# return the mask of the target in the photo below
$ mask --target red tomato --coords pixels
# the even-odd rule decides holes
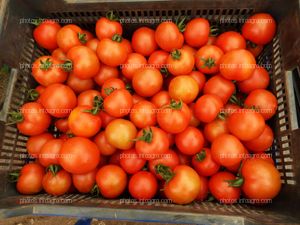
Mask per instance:
[[[266,125],[263,132],[256,138],[249,141],[244,142],[245,147],[249,150],[255,153],[259,152],[263,152],[267,150],[272,146],[274,138],[274,135],[272,129],[267,125]]]
[[[155,31],[147,27],[141,27],[136,30],[135,31],[132,36],[132,47],[135,52],[139,53],[144,56],[148,56],[158,48],[157,44],[155,40]]]
[[[194,111],[196,118],[203,122],[208,123],[213,121],[217,117],[220,112],[221,108],[223,107],[223,103],[221,99],[221,98],[216,95],[210,94],[206,94],[202,96],[196,101],[196,103],[194,107]]]
[[[245,156],[246,152],[245,148],[244,147],[240,141],[235,136],[228,134],[223,134],[219,136],[212,142],[211,149],[212,159],[217,163],[223,166],[229,167],[235,165],[236,165],[242,161]]]
[[[86,106],[93,107],[95,103],[95,96],[98,99],[102,98],[101,97],[101,93],[99,91],[95,90],[88,90],[80,93],[77,100],[78,101],[77,105],[80,106]]]
[[[99,40],[96,38],[94,38],[92,39],[88,41],[87,40],[86,46],[95,52],[96,52],[98,44],[99,44]]]
[[[267,120],[274,116],[276,112],[277,108],[277,100],[274,94],[273,94],[269,91],[262,89],[258,89],[253,91],[252,91],[245,100],[244,104],[248,107],[255,107],[261,114],[265,120]]]
[[[131,95],[128,90],[122,89],[119,89],[115,90],[108,96],[104,99],[103,105],[105,112],[114,117],[115,117],[119,118],[129,114],[131,109],[133,105],[133,100]]]
[[[201,185],[200,186],[200,191],[196,199],[196,200],[200,201],[204,201],[207,198],[209,189],[208,186],[208,179],[206,177],[200,176],[199,175]]]
[[[200,151],[203,147],[204,143],[204,138],[202,133],[199,129],[189,126],[183,132],[176,134],[175,138],[175,142],[178,149],[183,153],[187,155],[193,155]]]
[[[31,156],[35,158],[38,158],[39,153],[44,144],[49,141],[53,139],[54,138],[52,134],[48,133],[43,133],[38,135],[29,137],[29,138],[26,143],[26,148],[28,152],[30,155]]]
[[[169,52],[173,50],[174,49],[179,49],[183,46],[184,40],[183,34],[180,31],[175,23],[171,22],[161,22],[157,27],[155,33],[155,39],[159,47],[164,50]]]
[[[229,80],[234,80],[241,81],[249,79],[255,70],[256,64],[255,58],[253,56],[249,51],[242,49],[238,50],[233,50],[225,54],[221,57],[220,62],[220,72],[223,77]]]
[[[54,50],[51,54],[52,57],[58,60],[63,61],[67,60],[67,57],[65,53],[59,48],[58,48]]]
[[[228,103],[223,107],[222,111],[226,113],[225,114],[229,116],[236,111],[242,108],[238,105],[230,103]]]
[[[196,81],[195,79],[188,75],[182,75],[176,77],[172,79],[169,85],[169,94],[172,99],[178,100],[182,100],[184,103],[188,104],[194,101],[195,100],[199,93],[199,86]]]
[[[128,55],[129,54],[133,52],[131,45],[131,42],[128,40],[124,38],[122,40],[122,44],[121,42],[122,45],[125,49]]]
[[[40,164],[34,163],[31,163],[24,165],[21,170],[18,178],[16,187],[19,193],[26,195],[29,195],[36,194],[42,191],[43,187],[42,186],[42,182],[44,174],[45,174],[44,169]]]
[[[49,86],[45,89],[45,90],[41,96],[41,102],[42,104],[50,115],[57,118],[62,118],[68,116],[72,109],[76,106],[77,102],[76,96],[72,89],[69,87],[65,85],[61,84],[53,84]]]
[[[128,50],[123,43],[122,37],[118,35],[114,35],[111,39],[107,38],[102,39],[99,43],[97,49],[97,54],[100,60],[105,64],[109,66],[115,67],[125,63],[128,55]]]
[[[195,79],[195,80],[198,84],[199,88],[199,92],[201,92],[206,82],[206,78],[204,74],[198,71],[193,71],[188,75],[190,76]]]
[[[121,153],[120,156],[120,163],[121,167],[125,170],[126,173],[130,174],[134,174],[141,170],[145,165],[146,164],[146,160],[141,157],[140,156],[136,151],[135,149],[130,149],[132,150],[127,150]]]
[[[265,128],[265,123],[264,119],[260,113],[255,111],[252,109],[242,109],[235,112],[230,115],[227,121],[227,125],[230,132],[241,140],[244,141],[249,141],[254,139],[260,136],[264,130]]]
[[[94,85],[94,83],[93,79],[81,79],[76,76],[72,73],[71,72],[66,83],[70,88],[71,86],[72,90],[76,93],[80,93],[89,90],[89,89],[93,89]]]
[[[143,97],[150,97],[152,96],[161,90],[163,82],[163,78],[162,75],[158,69],[152,68],[141,68],[140,70],[136,71],[133,77],[132,81],[132,85],[134,89],[137,94]]]
[[[118,78],[119,72],[117,68],[116,67],[112,67],[102,64],[97,74],[93,77],[95,82],[100,86],[102,86],[106,80],[110,79],[111,78]]]
[[[84,194],[86,193],[90,193],[94,186],[95,186],[96,180],[96,170],[93,170],[93,171],[83,174],[72,174],[72,182],[75,187],[79,192]]]
[[[193,70],[195,61],[194,55],[188,51],[183,49],[176,49],[171,52],[167,59],[168,70],[172,75],[176,76],[189,74]]]
[[[160,91],[151,98],[151,102],[158,108],[162,107],[164,105],[170,104],[171,100],[171,98],[168,91]]]
[[[209,79],[205,84],[203,93],[206,94],[213,94],[219,96],[223,102],[225,105],[230,98],[235,92],[235,85],[230,81],[224,78],[220,75],[216,75]]]
[[[189,125],[194,127],[198,127],[200,125],[200,121],[195,117],[194,107],[195,109],[195,103],[191,103],[189,106],[191,113],[191,119]]]
[[[216,138],[222,134],[230,133],[227,127],[227,123],[226,120],[218,119],[215,120],[209,123],[205,124],[204,129],[204,135],[206,139],[210,142],[213,142]]]
[[[206,44],[207,43],[210,32],[210,26],[208,20],[207,20],[203,18],[194,18],[187,23],[186,26],[184,33],[184,38],[187,44],[193,47],[200,47]]]
[[[95,136],[93,140],[98,147],[100,151],[101,155],[102,155],[108,156],[113,154],[118,150],[108,142],[105,136],[105,132],[103,131],[102,131]]]
[[[257,152],[259,153],[253,154],[253,158],[259,158],[266,161],[267,162],[273,164],[271,165],[275,165],[274,161],[271,154],[269,153],[270,154],[262,152]]]
[[[252,91],[258,89],[265,89],[268,87],[270,80],[269,74],[268,74],[267,70],[262,67],[258,66],[257,66],[254,71],[252,75],[247,79],[240,82],[238,82],[238,87],[241,92],[248,94]]]
[[[109,164],[117,165],[120,166],[120,156],[122,152],[123,151],[117,151],[112,155],[110,156],[109,160]]]
[[[122,26],[116,19],[113,14],[114,13],[109,13],[105,19],[105,17],[101,17],[96,23],[96,29],[95,27],[96,36],[97,36],[99,40],[101,40],[105,38],[111,38],[115,35],[118,34],[118,35],[122,35],[123,31]]]
[[[134,144],[133,140],[136,136],[137,132],[136,128],[133,123],[127,120],[121,119],[115,119],[108,124],[105,130],[105,136],[108,142],[109,143],[113,146],[119,149],[123,150],[127,150],[132,148]]]
[[[81,28],[73,24],[69,24],[64,26],[57,32],[56,38],[58,47],[65,53],[67,53],[72,47],[76,46],[80,46],[86,43],[85,35],[83,35],[83,32]]]
[[[94,112],[92,108],[88,106],[77,106],[77,107],[73,109],[68,118],[68,126],[72,134],[76,136],[85,137],[91,137],[98,133],[101,127],[102,122],[99,114]]]
[[[244,38],[240,33],[233,31],[227,31],[218,36],[217,40],[216,41],[216,46],[217,46],[222,49],[224,53],[226,53],[233,50],[242,49],[246,49],[246,42]]]
[[[248,18],[242,27],[242,33],[245,38],[245,39],[249,40],[254,43],[264,45],[270,42],[273,38],[275,34],[276,30],[276,23],[274,19],[270,14],[264,13],[259,13],[253,15]]]
[[[217,37],[215,36],[210,36],[209,35],[208,40],[206,44],[207,45],[215,45],[217,40]]]
[[[102,127],[105,128],[106,128],[106,126],[113,120],[117,118],[113,117],[107,113],[103,111],[100,111],[100,115],[102,123]]]
[[[103,98],[104,98],[111,94],[114,90],[119,89],[125,89],[125,84],[121,79],[115,78],[111,78],[107,80],[103,83],[101,90],[101,94]]]
[[[46,142],[42,147],[39,154],[39,162],[42,166],[47,167],[54,164],[58,165],[59,163],[60,151],[62,147],[64,141],[61,139],[54,139]]]
[[[157,113],[157,121],[160,127],[167,132],[172,134],[179,133],[185,130],[189,124],[189,123],[191,119],[191,112],[189,108],[186,104],[181,101],[177,102],[175,100],[171,100],[171,103],[168,105],[164,105]]]
[[[195,56],[197,52],[197,50],[186,44],[185,43],[181,49],[185,50],[189,52],[191,53],[189,54],[193,54],[191,55]]]
[[[90,41],[90,40],[94,39],[94,35],[92,33],[87,30],[83,30],[83,35],[84,33],[86,42]]]
[[[140,128],[144,128],[148,126],[154,126],[156,123],[156,106],[150,102],[145,100],[142,100],[134,105],[131,110],[130,115],[130,120],[134,123],[136,127]]]
[[[177,152],[179,159],[179,163],[180,161],[179,165],[185,165],[190,166],[191,164],[191,157],[182,153],[179,151],[177,151]]]
[[[169,147],[169,140],[166,132],[165,132],[161,129],[157,127],[151,126],[152,127],[145,128],[138,132],[136,139],[135,149],[141,158],[149,160],[151,159],[160,158],[168,151]]]
[[[72,179],[70,174],[64,170],[61,170],[55,174],[52,173],[54,172],[48,171],[43,178],[42,183],[45,192],[51,195],[58,196],[62,195],[68,192],[70,188],[72,183]]]
[[[33,32],[33,36],[38,45],[49,50],[52,50],[57,48],[58,46],[56,40],[56,36],[61,27],[58,23],[53,20],[52,20],[46,19],[48,20],[44,20],[39,24],[37,26],[34,30]]]
[[[32,74],[35,80],[40,84],[44,86],[48,86],[51,84],[58,83],[62,83],[67,80],[68,73],[66,72],[59,66],[62,62],[59,60],[51,56],[43,56],[41,57],[40,57],[33,63],[32,68]]]
[[[68,120],[66,119],[57,119],[59,120],[55,121],[55,127],[61,132],[66,133],[69,129],[68,124]]]
[[[60,157],[59,160],[60,165],[67,171],[73,174],[82,174],[90,172],[96,168],[100,160],[100,152],[96,144],[86,138],[80,137],[74,137],[65,141],[60,152],[60,155],[65,157]]]
[[[158,184],[156,179],[152,173],[145,171],[140,171],[133,175],[130,179],[128,187],[130,195],[136,199],[141,200],[151,199],[154,197],[157,192],[158,188]]]
[[[220,165],[213,160],[212,157],[211,150],[207,148],[204,148],[198,153],[193,156],[192,160],[192,164],[194,168],[200,176],[203,176],[208,177],[206,176],[211,176],[218,172],[220,168]]]
[[[146,67],[144,66],[148,63],[147,62],[146,58],[142,55],[138,53],[130,53],[127,58],[126,62],[125,63],[121,65],[121,68],[123,76],[130,80],[134,77],[133,76],[137,70],[138,71],[141,68]]]
[[[214,74],[218,72],[219,70],[219,68],[220,60],[224,53],[223,52],[220,48],[214,45],[205,45],[198,50],[195,56],[195,64],[198,70],[203,73],[208,74]]]
[[[211,177],[209,181],[209,189],[211,194],[219,201],[224,204],[231,204],[236,203],[240,196],[241,192],[240,188],[232,187],[230,185],[228,181],[231,180],[235,179],[234,175],[228,172],[219,172]]]
[[[149,56],[148,60],[148,64],[154,67],[155,68],[162,68],[166,65],[168,56],[169,56],[169,53],[165,51],[161,50],[157,50],[155,51]]]

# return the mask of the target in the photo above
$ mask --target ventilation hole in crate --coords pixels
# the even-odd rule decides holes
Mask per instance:
[[[205,8],[202,12],[202,15],[207,15],[207,11],[208,12]]]
[[[163,16],[161,15],[166,14],[165,10],[160,11],[156,10],[158,11],[155,11],[155,16]]]

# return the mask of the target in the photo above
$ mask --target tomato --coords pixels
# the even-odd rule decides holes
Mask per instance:
[[[274,135],[272,129],[267,125],[266,125],[262,133],[256,138],[249,141],[244,142],[245,147],[249,150],[255,153],[259,152],[263,152],[267,150],[272,146],[274,138]]]
[[[67,171],[73,174],[83,174],[94,170],[97,166],[100,160],[100,152],[96,144],[86,138],[82,137],[74,137],[65,141],[60,151],[60,155],[65,157],[60,157],[59,160],[60,165]]]
[[[195,56],[197,52],[197,50],[186,44],[185,43],[181,49],[187,51],[191,53],[189,54],[193,54],[191,55]]]
[[[86,42],[90,41],[90,40],[94,39],[94,35],[89,31],[87,30],[83,30],[83,35],[85,35],[85,38]]]
[[[264,130],[265,128],[265,122],[263,116],[258,112],[252,109],[242,109],[235,112],[230,115],[227,121],[227,125],[230,132],[241,140],[245,141],[249,141],[254,139],[260,136]]]
[[[246,42],[244,38],[240,33],[233,31],[227,31],[218,36],[217,40],[215,45],[222,49],[224,53],[226,53],[233,50],[242,49],[246,49]]]
[[[120,156],[120,163],[121,167],[125,170],[126,173],[130,174],[134,174],[141,170],[145,165],[146,164],[146,160],[141,157],[140,156],[136,151],[135,149],[130,149],[132,150],[127,150],[121,153]]]
[[[29,137],[29,138],[26,143],[26,148],[28,152],[30,155],[31,156],[35,158],[38,158],[39,153],[44,144],[49,141],[53,139],[54,138],[52,134],[48,133],[43,133],[38,135]]]
[[[76,96],[72,89],[69,87],[65,85],[61,84],[53,84],[49,86],[45,89],[45,90],[41,96],[41,102],[42,104],[50,115],[57,118],[62,118],[68,116],[72,109],[76,106],[77,102]]]
[[[207,45],[215,45],[217,40],[217,37],[215,36],[210,36],[209,35],[208,40],[206,44]]]
[[[257,45],[251,42],[248,44],[247,42],[247,50],[251,52],[255,58],[259,56],[262,51],[263,51],[264,47],[263,45]]]
[[[141,158],[151,160],[149,159],[159,158],[168,151],[169,147],[169,140],[166,132],[165,132],[161,129],[157,127],[152,126],[143,129],[139,131],[135,140],[136,140],[135,148],[137,152]]]
[[[58,165],[59,163],[60,151],[62,147],[64,141],[61,139],[54,139],[46,142],[42,147],[39,153],[39,162],[42,166],[47,167],[54,164]]]
[[[264,13],[258,13],[249,17],[246,21],[242,27],[242,34],[245,38],[246,39],[256,44],[264,45],[270,42],[273,38],[275,34],[276,30],[276,23],[274,19],[270,14]]]
[[[201,185],[200,186],[200,191],[196,199],[196,200],[200,201],[204,201],[207,198],[209,189],[208,186],[208,179],[206,177],[200,176],[199,175]]]
[[[101,90],[101,94],[103,98],[104,98],[111,94],[114,90],[119,89],[125,89],[125,84],[121,79],[115,78],[111,78],[107,80],[103,83]]]
[[[261,201],[261,203],[267,200],[273,199],[280,192],[281,186],[281,179],[279,171],[275,167],[275,166],[268,162],[262,159],[257,158],[253,158],[245,161],[242,166],[241,173],[242,178],[244,182],[243,181],[242,189],[246,197],[250,199],[255,199],[255,201]]]
[[[40,23],[37,26],[34,30],[33,32],[33,36],[38,45],[49,50],[52,50],[57,48],[58,46],[56,40],[56,36],[61,27],[58,23],[53,20],[47,20],[44,20]]]
[[[215,75],[207,81],[204,87],[203,92],[205,94],[213,94],[219,96],[224,104],[226,104],[232,95],[233,94],[235,93],[235,85],[230,81],[224,78],[220,75]]]
[[[132,148],[134,144],[133,140],[136,136],[137,132],[136,128],[133,123],[127,120],[121,119],[115,119],[108,124],[105,130],[105,136],[108,142],[109,143],[113,146],[119,149],[123,150],[127,150]]]
[[[72,73],[70,73],[66,84],[70,87],[71,87],[74,92],[76,93],[80,93],[86,91],[90,89],[93,89],[94,85],[94,83],[93,79],[89,78],[90,79],[81,79],[76,76]]]
[[[122,45],[125,49],[128,55],[129,54],[133,52],[132,48],[131,43],[130,41],[124,38],[122,40],[122,44],[121,42]]]
[[[98,147],[100,151],[101,155],[105,155],[106,156],[114,154],[117,150],[117,149],[108,142],[105,136],[105,132],[103,131],[102,131],[95,136],[93,140],[96,144]]]
[[[172,147],[175,143],[175,134],[167,133],[169,141],[169,147]]]
[[[72,183],[72,179],[70,174],[64,170],[60,170],[55,174],[52,173],[54,172],[48,171],[43,178],[42,183],[44,189],[46,193],[51,194],[49,195],[59,196],[64,194],[67,193],[70,188]]]
[[[253,154],[253,158],[259,158],[266,161],[267,162],[273,164],[271,165],[275,165],[274,161],[273,160],[272,155],[269,153],[270,154],[262,152],[257,152],[259,153]]]
[[[241,81],[249,79],[255,70],[256,64],[255,58],[253,56],[248,50],[241,49],[239,50],[233,50],[224,54],[220,60],[220,72],[223,77],[229,80],[234,80]]]
[[[95,103],[95,98],[96,96],[99,100],[101,96],[101,93],[99,91],[95,90],[88,90],[80,93],[77,100],[78,101],[77,105],[80,106],[86,106],[93,107]]]
[[[115,67],[125,63],[128,55],[128,51],[123,43],[122,37],[118,35],[114,35],[111,39],[107,38],[101,40],[98,45],[97,50],[97,54],[100,60],[100,61],[109,66]]]
[[[157,169],[157,171],[162,171],[158,174],[161,174],[163,178],[167,181],[164,187],[164,192],[167,198],[169,198],[173,203],[180,204],[188,204],[196,199],[200,191],[201,185],[199,176],[195,170],[188,166],[184,165],[180,165],[175,167],[172,172],[169,168],[160,165]]]
[[[230,133],[227,127],[227,123],[226,120],[218,119],[215,120],[209,123],[205,124],[204,128],[204,132],[205,140],[206,138],[209,142],[213,142],[216,138],[222,134]]]
[[[273,94],[269,91],[262,89],[256,89],[249,94],[245,100],[244,104],[248,107],[255,107],[261,114],[265,120],[267,120],[274,116],[276,112],[277,108],[277,100],[274,94]]]
[[[135,72],[141,68],[146,67],[144,66],[148,63],[147,62],[146,58],[142,55],[138,53],[130,53],[127,58],[125,63],[121,65],[121,69],[123,76],[130,80],[132,79]]]
[[[148,56],[152,53],[158,48],[157,44],[155,40],[155,31],[147,27],[141,27],[134,31],[134,32],[132,36],[132,47],[135,52],[139,53],[144,56]]]
[[[206,82],[206,78],[204,74],[198,71],[193,71],[188,75],[190,76],[195,79],[195,80],[197,83],[199,87],[199,92],[201,92]]]
[[[194,107],[195,109],[195,103],[191,103],[189,106],[191,113],[191,119],[189,125],[195,127],[199,126],[200,125],[200,121],[195,117]]]
[[[165,67],[165,66],[167,63],[167,59],[169,55],[169,53],[165,51],[161,50],[157,50],[155,51],[149,56],[148,60],[148,64],[154,67],[155,68],[161,68]]]
[[[101,112],[99,113],[101,118],[102,123],[102,127],[105,128],[106,128],[106,127],[112,120],[116,119],[116,118],[103,111],[99,111]]]
[[[211,150],[207,148],[203,148],[200,152],[194,155],[192,159],[192,163],[193,167],[197,172],[200,176],[206,176],[204,177],[211,176],[219,171],[220,167],[220,165],[213,160],[212,157]]]
[[[179,49],[183,46],[184,40],[183,34],[180,31],[176,24],[172,22],[163,22],[158,25],[155,32],[155,39],[158,45],[161,49],[169,52],[173,50],[174,49]]]
[[[163,82],[163,78],[162,75],[158,69],[152,68],[141,68],[140,70],[136,71],[134,75],[132,80],[132,84],[133,88],[137,94],[143,97],[150,97],[152,96],[161,90]]]
[[[67,53],[72,47],[76,46],[80,46],[86,43],[85,35],[83,35],[83,32],[81,28],[76,25],[73,24],[69,24],[64,26],[57,32],[56,39],[58,47],[65,53]]]
[[[239,105],[231,103],[227,103],[223,108],[222,110],[225,114],[229,116],[230,115],[236,111],[242,108],[239,106]]]
[[[67,57],[65,53],[59,48],[58,48],[54,50],[51,54],[52,57],[58,60],[63,61],[67,60]]]
[[[162,107],[164,105],[170,104],[171,100],[171,98],[168,91],[161,91],[157,93],[153,96],[152,95],[151,102],[158,108]]]
[[[36,194],[42,191],[43,187],[42,186],[42,181],[44,174],[45,174],[44,169],[40,164],[36,163],[31,163],[24,165],[21,170],[18,178],[16,187],[18,192],[22,194],[29,195]]]
[[[191,157],[182,153],[179,151],[177,151],[177,152],[179,159],[180,165],[186,165],[190,166],[191,164]]]
[[[187,44],[193,47],[197,47],[198,48],[206,44],[207,43],[210,32],[210,26],[208,20],[207,20],[203,18],[195,18],[191,20],[190,20],[186,25],[184,33],[184,38]]]
[[[119,72],[117,68],[116,67],[112,67],[102,64],[98,72],[93,78],[96,83],[100,86],[102,86],[106,80],[110,79],[111,78],[118,78]]]
[[[171,98],[177,100],[181,100],[185,103],[187,104],[193,102],[198,95],[199,91],[199,86],[196,81],[195,79],[188,75],[182,75],[176,77],[172,79],[169,85],[169,93]]]
[[[10,117],[13,123],[16,123],[19,131],[21,133],[28,136],[32,136],[41,134],[45,132],[49,126],[51,121],[51,118],[40,103],[32,102],[28,102],[30,103],[26,103],[21,107],[19,112],[14,112],[10,113]]]
[[[113,13],[109,13],[106,17],[101,17],[96,23],[96,29],[95,27],[96,36],[97,36],[99,40],[101,40],[105,38],[112,38],[114,35],[119,34],[117,35],[122,35],[123,31],[122,25],[117,20]]]
[[[188,51],[183,49],[176,49],[171,52],[167,59],[168,70],[172,75],[176,76],[189,74],[193,70],[195,61],[194,55]]]
[[[175,100],[171,100],[171,103],[168,105],[164,105],[157,113],[157,121],[160,127],[167,132],[172,134],[179,133],[185,130],[189,124],[189,123],[191,119],[191,112],[189,108],[186,104],[181,101],[177,102]]]
[[[165,154],[161,155],[161,157],[155,159],[149,160],[148,167],[151,173],[155,175],[159,180],[160,180],[164,179],[156,172],[156,166],[160,164],[163,165],[167,166],[171,169],[173,169],[178,165],[180,164],[178,155],[177,154],[177,153],[172,150],[168,150]]]
[[[77,107],[73,109],[68,118],[68,126],[72,134],[76,136],[87,137],[91,137],[95,135],[100,130],[101,126],[102,123],[101,118],[97,111],[96,114],[91,107],[87,106],[77,106]]]
[[[86,46],[95,52],[96,52],[98,44],[99,44],[99,40],[96,38],[94,38],[92,39],[88,41],[87,40]]]
[[[41,56],[33,63],[32,68],[32,74],[35,80],[40,84],[44,86],[49,86],[50,84],[59,83],[63,83],[67,78],[68,74],[59,66],[62,62],[61,61],[56,59],[51,56]]]
[[[150,102],[145,100],[142,100],[134,105],[131,110],[130,115],[130,120],[134,123],[136,127],[140,128],[144,128],[148,126],[154,126],[156,123],[156,106]]]
[[[123,193],[126,187],[127,183],[127,176],[123,169],[121,167],[114,165],[106,165],[99,169],[96,175],[96,181],[102,196],[106,198],[116,198]]]
[[[268,73],[266,69],[260,66],[257,66],[254,71],[252,75],[247,79],[240,82],[238,82],[238,87],[241,92],[248,94],[252,91],[258,89],[265,89],[268,87],[270,80],[269,74]]]
[[[240,196],[241,192],[240,188],[235,187],[231,187],[229,183],[227,182],[230,180],[235,179],[235,177],[232,173],[226,172],[219,172],[211,177],[208,184],[210,193],[219,201],[224,204],[229,204],[236,203]]]
[[[133,100],[131,95],[128,90],[122,89],[118,89],[116,90],[115,90],[107,96],[104,100],[103,105],[105,112],[106,112],[110,115],[117,118],[122,117],[129,114],[131,109],[133,105]]]
[[[85,46],[75,46],[68,51],[67,56],[67,57],[70,61],[66,62],[72,64],[71,69],[74,76],[81,79],[88,79],[94,77],[98,72],[100,68],[100,63],[95,52]]]
[[[194,111],[196,118],[203,122],[208,123],[213,121],[218,115],[220,111],[223,106],[223,102],[222,102],[221,98],[216,95],[212,94],[207,94],[203,95],[197,100],[195,105],[194,107]]]
[[[219,136],[212,142],[211,149],[212,159],[217,163],[223,166],[229,167],[235,165],[236,165],[242,161],[246,153],[245,147],[243,145],[239,140],[239,139],[232,135],[228,134],[223,134]]]
[[[69,129],[68,124],[68,120],[66,119],[59,119],[55,121],[55,127],[61,132],[66,133]]]
[[[117,165],[120,166],[120,156],[122,152],[123,151],[116,151],[115,153],[110,156],[109,160],[109,164]]]
[[[94,186],[96,182],[96,170],[93,170],[93,171],[83,174],[72,174],[72,182],[76,189],[81,193],[90,193]]]
[[[224,53],[223,52],[220,48],[214,45],[205,45],[198,50],[195,56],[195,64],[198,70],[203,73],[208,74],[214,74],[218,72],[219,70],[219,68],[220,60]]]
[[[183,153],[187,155],[193,155],[200,151],[203,147],[204,143],[204,138],[202,133],[199,129],[189,126],[183,132],[176,134],[175,138],[175,142],[178,149]]]
[[[136,173],[130,178],[128,188],[130,195],[136,199],[141,200],[152,199],[155,195],[156,194],[158,189],[158,185],[157,181],[155,177],[152,173],[145,171],[141,171]]]

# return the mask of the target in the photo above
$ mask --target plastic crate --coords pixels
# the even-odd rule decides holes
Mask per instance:
[[[300,79],[299,75],[300,55],[300,21],[299,4],[297,0],[284,1],[280,0],[252,0],[242,1],[234,0],[166,1],[118,0],[112,1],[98,0],[2,0],[2,5],[0,11],[0,47],[1,51],[0,64],[7,63],[12,69],[9,75],[0,78],[0,199],[0,217],[7,217],[30,214],[41,215],[58,215],[82,217],[93,217],[110,220],[112,219],[156,222],[210,224],[276,224],[296,223],[300,221],[299,207],[300,195],[300,131],[299,127],[300,113],[299,109],[300,101]],[[283,186],[280,195],[273,200],[272,204],[257,206],[246,204],[223,205],[211,202],[195,203],[183,206],[164,203],[141,204],[137,203],[124,203],[119,200],[107,200],[86,195],[70,194],[59,197],[54,197],[44,194],[32,196],[21,196],[16,191],[14,185],[7,181],[7,176],[9,172],[19,169],[26,163],[26,158],[21,157],[26,153],[26,143],[27,137],[19,134],[15,126],[6,126],[7,113],[12,110],[16,110],[24,101],[26,89],[33,87],[34,83],[29,66],[38,57],[47,52],[38,48],[34,42],[32,35],[33,26],[27,23],[21,23],[21,20],[39,17],[71,20],[82,27],[93,31],[95,22],[109,10],[117,11],[123,22],[125,33],[129,37],[132,31],[140,25],[154,27],[161,18],[175,19],[178,15],[184,15],[189,18],[196,17],[203,17],[209,19],[212,24],[219,24],[225,30],[238,29],[241,25],[241,21],[255,12],[269,12],[275,17],[278,23],[278,29],[276,37],[266,48],[258,60],[259,64],[270,64],[269,71],[271,78],[271,88],[278,100],[278,111],[271,124],[275,131],[275,139],[272,150],[277,167],[281,174]]]

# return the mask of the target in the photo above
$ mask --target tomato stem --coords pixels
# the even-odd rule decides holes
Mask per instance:
[[[104,88],[104,91],[107,96],[109,96],[112,92],[116,90],[116,88],[112,87],[107,87],[109,88]]]
[[[161,175],[161,176],[166,182],[167,183],[173,178],[175,174],[171,169],[169,166],[166,166],[162,164],[157,164],[155,167],[155,172],[160,175]]]
[[[24,119],[24,118],[21,112],[19,111],[13,111],[8,113],[9,117],[9,119],[11,122],[6,123],[6,125],[10,125],[18,123],[21,123]]]
[[[120,18],[117,14],[116,12],[115,14],[115,12],[111,10],[112,11],[108,11],[106,14],[106,18],[112,21],[119,21],[120,19]]]
[[[208,67],[209,69],[216,65],[215,62],[216,61],[212,58],[210,57],[206,59],[205,58],[201,58],[201,60],[205,63],[200,67],[203,68]]]
[[[234,180],[224,180],[227,182],[230,187],[237,187],[237,188],[242,186],[244,182],[244,179],[242,177],[238,177]]]
[[[46,61],[44,61],[40,60],[40,67],[38,67],[42,70],[47,70],[51,68],[52,66],[52,61],[51,63],[50,58],[47,58]]]
[[[90,194],[94,197],[99,197],[100,195],[100,190],[97,184],[94,184],[93,188],[91,189]]]
[[[65,72],[71,72],[73,68],[73,64],[71,60],[67,60],[62,64],[61,65],[61,66]]]
[[[13,183],[17,182],[20,175],[20,171],[16,171],[18,172],[12,172],[8,174],[8,181],[12,183]]]
[[[226,112],[220,112],[217,116],[218,119],[225,121],[227,116]]]
[[[181,54],[180,50],[176,49],[172,51],[171,54],[172,58],[175,60],[179,60],[181,58]]]
[[[86,38],[86,34],[84,33],[77,32],[79,33],[77,34],[78,36],[79,41],[83,44],[86,44],[87,40]]]
[[[61,167],[59,165],[53,164],[49,166],[48,166],[46,170],[51,172],[53,175],[54,177],[61,169]]]
[[[131,93],[132,95],[134,92],[132,85],[129,83],[128,82],[125,86],[125,89]]]
[[[186,27],[185,22],[186,18],[185,16],[181,17],[183,16],[178,16],[175,23],[177,26],[180,32],[184,32],[184,31]]]
[[[256,48],[257,46],[258,45],[248,40],[247,41],[247,46],[251,48]]]
[[[244,105],[243,101],[240,97],[239,99],[236,94],[235,94],[231,95],[231,96],[229,100],[229,102],[237,105],[243,107]]]
[[[88,110],[83,110],[83,112],[91,113],[92,115],[96,115],[101,111],[99,110],[103,109],[103,98],[98,96],[95,96],[93,102],[93,108]]]
[[[39,18],[35,19],[34,18],[31,22],[31,24],[36,25],[34,26],[39,26],[43,21],[43,19]]]
[[[196,154],[196,159],[197,161],[202,162],[206,157],[206,151],[204,150],[200,150],[202,151]]]
[[[218,36],[218,35],[220,31],[219,27],[217,25],[214,25],[210,26],[210,36],[214,36],[212,37]]]
[[[167,68],[166,67],[162,67],[160,70],[160,71],[165,77],[165,78],[169,77],[170,74]]]
[[[118,34],[114,34],[116,35],[113,35],[112,40],[120,43],[122,42],[122,36]]]
[[[171,102],[169,106],[168,107],[175,110],[179,110],[182,109],[183,103],[181,100],[177,102],[175,101],[177,100],[171,99]]]
[[[135,141],[143,141],[147,143],[151,143],[153,138],[153,132],[151,128],[150,127],[148,131],[145,127],[145,129],[143,129],[143,135],[135,139],[132,140]]]
[[[38,91],[34,89],[29,89],[28,91],[27,89],[26,98],[28,101],[36,101],[39,97],[40,95]]]

